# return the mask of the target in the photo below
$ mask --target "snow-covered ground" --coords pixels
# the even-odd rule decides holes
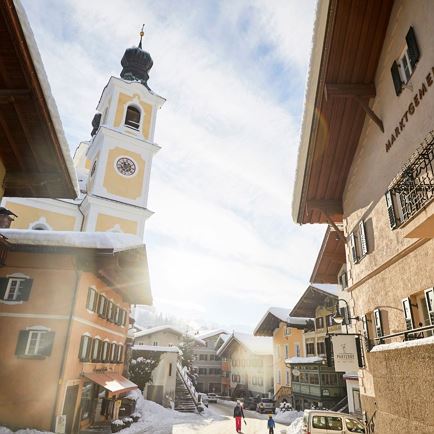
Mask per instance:
[[[282,412],[278,409],[277,408],[276,413],[276,414],[274,418],[277,423],[279,423],[287,425],[292,424],[296,419],[301,418],[302,418],[304,413],[303,412],[295,411],[288,411]]]
[[[29,429],[21,429],[15,432],[15,433],[18,434],[47,434],[47,432],[35,430],[36,429],[31,429],[27,428]],[[0,434],[10,434],[14,433],[14,431],[12,431],[9,429],[5,427],[1,426],[0,429]]]

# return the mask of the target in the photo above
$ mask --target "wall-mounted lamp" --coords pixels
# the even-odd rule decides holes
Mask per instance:
[[[337,303],[336,304],[336,310],[334,316],[333,314],[333,319],[336,324],[341,324],[345,321],[345,316],[341,314],[339,307],[339,302],[341,301],[345,302],[347,311],[348,314],[349,323],[351,324],[351,320],[361,321],[359,316],[351,317],[349,315],[350,315],[350,311],[348,303],[345,299],[338,299]]]

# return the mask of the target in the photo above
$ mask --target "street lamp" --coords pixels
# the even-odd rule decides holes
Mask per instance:
[[[337,324],[341,324],[344,322],[345,318],[341,313],[339,307],[339,302],[341,301],[345,302],[348,315],[350,314],[350,311],[348,303],[345,299],[338,299],[338,300],[336,304],[336,311],[334,315],[333,316],[333,321]],[[352,319],[357,320],[355,321],[360,321],[360,317],[359,316],[353,317],[348,316],[348,317],[350,324]]]

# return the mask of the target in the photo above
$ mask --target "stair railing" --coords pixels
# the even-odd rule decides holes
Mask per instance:
[[[182,367],[180,363],[177,363],[177,371],[179,375],[180,378],[186,387],[187,390],[192,398],[192,399],[197,410],[199,411],[199,397],[197,392],[191,380],[188,376],[187,373],[187,369],[186,367]]]

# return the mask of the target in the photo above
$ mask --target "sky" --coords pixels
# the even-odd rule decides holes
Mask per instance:
[[[72,153],[80,141],[90,139],[91,123],[99,97],[110,76],[119,76],[121,69],[120,61],[125,49],[138,43],[141,24],[145,23],[144,49],[150,53],[154,62],[148,84],[153,91],[167,99],[157,118],[155,140],[162,148],[153,160],[148,208],[156,213],[147,222],[145,235],[155,310],[185,319],[194,327],[211,324],[251,332],[270,306],[292,307],[307,286],[325,230],[324,226],[296,226],[291,219],[292,194],[315,10],[315,1],[279,0],[84,0],[22,0],[36,39]]]

